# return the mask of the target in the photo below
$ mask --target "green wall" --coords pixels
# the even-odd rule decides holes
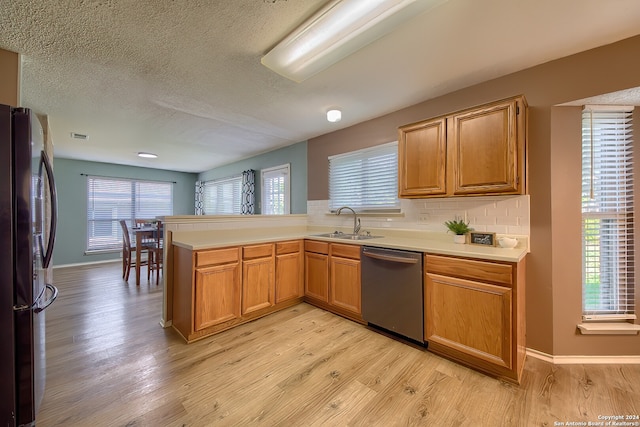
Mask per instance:
[[[199,174],[198,179],[204,181],[218,179],[240,174],[243,170],[252,169],[256,171],[256,213],[260,213],[261,188],[260,187],[260,171],[265,168],[273,167],[289,163],[290,167],[291,179],[290,183],[291,189],[291,198],[290,205],[292,214],[302,214],[306,213],[307,205],[307,142],[303,141],[293,145],[262,154],[251,158],[227,165],[216,168],[210,170]]]
[[[53,255],[53,262],[54,266],[101,261],[121,258],[119,253],[109,253],[85,255],[87,231],[87,198],[86,177],[81,174],[87,174],[100,176],[175,182],[174,191],[174,215],[194,214],[194,193],[197,174],[177,172],[104,163],[83,161],[60,158],[54,158],[54,172],[58,197],[58,218],[56,240]]]

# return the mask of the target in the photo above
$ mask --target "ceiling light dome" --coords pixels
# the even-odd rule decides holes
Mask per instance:
[[[154,159],[158,157],[156,154],[145,152],[139,152],[137,153],[138,157],[145,158],[150,158]]]
[[[327,112],[327,120],[330,122],[337,122],[341,120],[341,111],[337,109],[332,109],[328,111]]]

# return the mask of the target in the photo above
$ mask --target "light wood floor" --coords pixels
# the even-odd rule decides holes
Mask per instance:
[[[53,275],[61,296],[47,311],[47,387],[37,426],[291,426],[553,426],[561,423],[598,421],[598,416],[640,414],[640,365],[589,365],[555,366],[533,358],[527,360],[522,385],[516,386],[486,376],[416,348],[397,342],[362,326],[306,304],[302,304],[187,346],[173,330],[159,327],[162,289],[143,280],[140,288],[121,280],[119,263],[85,267],[56,268]]]

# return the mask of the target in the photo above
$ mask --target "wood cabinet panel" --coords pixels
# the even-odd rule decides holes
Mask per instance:
[[[270,243],[239,247],[194,251],[174,246],[173,269],[174,298],[172,306],[174,312],[173,327],[189,342],[194,341],[287,307],[291,306],[302,300],[304,286],[302,240],[288,242]],[[278,283],[276,283],[276,248],[285,253],[280,255]],[[280,286],[278,297],[276,297],[277,286]]]
[[[450,114],[403,126],[398,129],[398,172],[400,197],[446,197],[462,195],[500,194],[526,194],[527,159],[526,136],[527,103],[522,95]]]
[[[516,120],[517,112],[517,104],[515,100],[455,115],[450,119],[449,140],[453,151],[452,160],[452,169],[454,177],[453,195],[467,194],[513,193],[518,191],[518,144]]]
[[[438,118],[399,128],[399,137],[398,153],[399,163],[399,193],[401,197],[406,196],[441,195],[446,194],[446,170],[447,158],[446,135],[446,118]]]
[[[328,272],[329,268],[328,259],[328,255],[311,252],[305,252],[305,295],[324,302],[328,302],[329,278]],[[307,247],[308,242],[305,242],[305,247]]]
[[[525,309],[525,260],[514,263],[478,260],[426,254],[425,259],[424,301],[425,309],[425,339],[429,344],[429,350],[480,370],[514,382],[520,382],[526,354]]]
[[[360,245],[329,243],[327,254],[305,251],[305,284],[304,295],[308,298],[308,302],[335,313],[362,323],[361,294]],[[314,241],[305,241],[305,247],[325,251],[324,245],[316,246]]]
[[[329,303],[334,306],[347,310],[359,316],[362,314],[361,305],[361,261],[352,259],[337,257],[332,255],[330,263],[330,269],[331,275],[330,282]]]
[[[305,251],[309,252],[313,252],[323,254],[328,254],[329,252],[329,243],[325,242],[309,240],[305,240],[305,244],[304,242],[305,247]]]
[[[234,262],[239,261],[240,257],[239,248],[227,248],[225,249],[220,249],[200,251],[195,252],[196,261],[195,262],[196,267]]]
[[[331,256],[355,259],[360,259],[361,246],[355,245],[349,245],[345,244],[331,243]]]
[[[511,286],[513,278],[513,268],[511,264],[500,264],[500,263],[433,255],[429,254],[425,256],[425,267],[429,272],[439,274],[457,277],[486,281]]]
[[[304,255],[303,251],[304,245],[304,240],[295,240],[297,241],[279,242],[276,245],[276,284],[275,288],[276,292],[275,299],[277,305],[281,302],[303,297],[304,293]]]
[[[275,302],[274,272],[275,264],[273,256],[247,260],[243,260],[242,295],[242,315],[273,306]]]
[[[243,259],[247,259],[268,257],[272,256],[274,249],[274,244],[260,244],[262,245],[244,246],[242,249],[243,255]]]
[[[428,273],[425,288],[425,304],[427,314],[425,318],[425,340],[443,345],[474,357],[508,369],[512,368],[512,290],[504,287]]]
[[[276,253],[277,255],[293,253],[298,253],[302,251],[302,241],[298,240],[299,241],[276,242]]]
[[[196,269],[195,274],[194,331],[198,331],[207,327],[238,318],[240,314],[240,278],[239,269],[240,263],[234,263],[204,268]]]

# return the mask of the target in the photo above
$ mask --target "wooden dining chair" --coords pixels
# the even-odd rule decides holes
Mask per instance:
[[[140,266],[137,266],[133,260],[133,254],[136,249],[135,243],[132,243],[128,227],[125,220],[120,220],[123,236],[123,248],[122,252],[123,266],[123,277],[125,281],[128,281],[130,271],[132,267],[137,268],[141,267],[143,265],[147,265],[148,268],[151,257],[148,246],[143,247],[143,249],[147,254],[147,258],[142,260]],[[148,280],[150,276],[150,271],[148,271]]]
[[[152,219],[136,218],[134,221],[134,227],[140,228],[148,226],[156,221]],[[141,241],[144,246],[153,246],[155,243],[155,237],[150,234],[141,234],[142,241]]]
[[[157,221],[157,229],[155,235],[155,244],[150,248],[151,254],[151,260],[150,264],[149,271],[156,274],[156,285],[160,284],[159,283],[159,276],[161,271],[163,267],[163,257],[164,253],[163,246],[163,226],[162,221]]]

